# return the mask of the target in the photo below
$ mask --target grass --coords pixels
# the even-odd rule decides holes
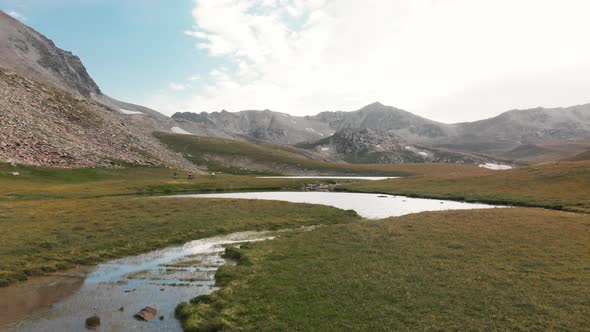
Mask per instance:
[[[149,197],[119,197],[107,198],[5,201],[0,203],[0,284],[5,286],[19,280],[24,280],[31,276],[66,269],[78,264],[92,264],[115,258],[139,253],[214,235],[248,230],[279,229],[310,225],[348,222],[360,219],[355,213],[328,207],[269,201],[153,198]]]
[[[531,208],[501,209],[424,213],[377,221],[367,221],[322,227],[309,232],[286,234],[275,240],[249,244],[238,249],[241,264],[234,266],[224,266],[218,271],[217,281],[224,288],[210,296],[179,305],[177,313],[186,331],[227,330],[236,331],[266,331],[289,330],[314,331],[458,330],[590,330],[590,301],[590,216]]]
[[[460,173],[456,174],[426,173],[402,179],[395,179],[373,182],[356,183],[337,188],[341,190],[363,192],[396,194],[417,197],[485,202],[495,204],[503,204],[540,207],[581,212],[590,212],[590,162],[563,162],[559,163],[502,171],[492,171],[484,173]]]
[[[175,243],[213,235],[263,227],[280,228],[303,224],[331,222],[345,222],[352,218],[340,211],[333,216],[323,217],[327,210],[321,206],[314,210],[297,205],[296,209],[283,209],[286,203],[207,201],[192,202],[187,200],[161,200],[150,198],[145,195],[223,191],[297,190],[310,181],[299,179],[260,179],[248,176],[219,175],[215,177],[200,174],[192,180],[172,178],[173,169],[137,167],[117,169],[62,169],[33,167],[0,163],[0,231],[4,235],[0,240],[0,285],[7,285],[30,276],[68,268],[76,264],[91,264],[117,257],[148,251]],[[420,166],[407,168],[418,174],[426,171],[435,174],[458,168],[441,165],[428,170]],[[394,166],[392,171],[402,171],[402,167]],[[18,171],[18,177],[9,174]]]
[[[173,170],[158,168],[92,169],[53,169],[0,164],[0,283],[2,287],[32,276],[69,268],[78,264],[91,264],[215,235],[247,230],[279,229],[318,224],[328,225],[308,232],[284,233],[279,239],[227,249],[226,256],[239,262],[237,266],[223,266],[216,275],[221,291],[179,306],[177,312],[186,330],[459,330],[587,330],[590,304],[590,219],[589,215],[524,208],[426,213],[377,221],[363,221],[354,213],[328,207],[268,201],[168,199],[146,196],[164,194],[221,191],[299,189],[309,180],[269,179],[223,174],[213,177],[201,175],[192,180],[172,178]],[[348,184],[342,190],[538,206],[590,212],[590,162],[552,164],[501,172],[451,164],[349,165],[318,162],[305,167],[310,170],[340,174],[403,174],[411,176],[400,179]],[[271,147],[276,156],[263,162],[286,162],[281,148]]]
[[[67,169],[45,168],[22,166],[12,166],[0,163],[0,201],[30,199],[85,198],[125,195],[155,195],[181,193],[190,193],[228,191],[265,191],[287,189],[295,190],[300,188],[311,180],[299,179],[262,179],[249,176],[235,176],[222,174],[214,177],[206,175],[196,175],[193,180],[188,180],[185,173],[180,172],[180,179],[173,179],[174,170],[159,168],[136,167],[120,169]],[[19,172],[19,176],[10,175],[11,172]],[[316,180],[312,182],[326,182]]]
[[[296,149],[284,146],[268,144],[257,144],[249,142],[212,137],[204,137],[188,135],[179,135],[164,133],[155,133],[156,137],[174,151],[182,154],[189,160],[198,165],[206,166],[209,171],[240,175],[274,175],[308,173],[318,173],[334,175],[360,175],[365,174],[399,176],[408,175],[405,172],[386,167],[378,167],[366,165],[356,165],[328,162],[312,159]]]

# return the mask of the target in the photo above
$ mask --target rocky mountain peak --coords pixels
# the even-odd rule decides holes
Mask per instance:
[[[70,52],[58,48],[51,40],[7,14],[0,10],[0,66],[14,71],[26,77],[52,84],[65,90],[89,97],[93,94],[100,95],[101,91],[98,86],[90,76],[81,62],[80,58]]]
[[[377,101],[363,107],[362,109],[368,109],[381,108],[386,107],[386,106],[378,101]]]

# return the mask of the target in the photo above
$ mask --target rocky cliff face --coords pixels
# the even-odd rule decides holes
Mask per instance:
[[[409,143],[397,135],[387,131],[368,129],[344,129],[337,132],[331,137],[312,143],[304,143],[297,146],[309,149],[326,157],[330,156],[354,163],[453,163],[479,165],[488,163],[501,164],[512,164],[511,161],[499,159],[481,155],[431,148]]]
[[[71,53],[58,48],[53,42],[41,34],[1,11],[0,12],[0,66],[20,73],[27,77],[46,82],[71,92],[74,92],[89,98],[92,94],[101,94],[100,89],[87,72],[79,58]]]

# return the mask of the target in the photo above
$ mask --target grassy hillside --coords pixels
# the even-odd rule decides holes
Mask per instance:
[[[240,258],[238,266],[224,266],[217,274],[218,283],[224,287],[212,296],[196,298],[192,303],[179,305],[177,312],[187,331],[223,330],[240,331],[275,331],[288,330],[311,331],[482,330],[590,330],[588,297],[590,293],[590,216],[537,209],[503,209],[425,213],[377,221],[368,221],[322,227],[310,232],[290,234],[271,241],[247,245],[232,255]]]
[[[221,138],[186,135],[177,135],[165,133],[155,133],[157,137],[172,150],[182,154],[188,159],[198,165],[206,166],[209,171],[233,174],[248,175],[316,174],[328,174],[332,175],[343,174],[405,175],[404,173],[385,167],[370,167],[366,165],[355,165],[327,162],[313,159],[295,149],[283,146],[267,144],[258,144]]]
[[[429,173],[406,178],[353,184],[338,188],[342,190],[364,192],[385,193],[414,196],[485,202],[501,204],[511,204],[527,206],[535,206],[576,211],[590,212],[590,162],[575,162],[573,163],[559,163],[502,171],[495,171],[479,174],[472,173],[454,174]]]

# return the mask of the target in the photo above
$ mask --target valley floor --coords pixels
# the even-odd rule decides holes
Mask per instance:
[[[424,213],[375,221],[363,220],[353,213],[323,206],[267,201],[158,199],[152,195],[222,191],[248,191],[300,190],[309,179],[261,179],[248,176],[223,175],[173,179],[171,170],[152,168],[66,170],[0,165],[0,285],[5,286],[32,276],[69,268],[78,264],[90,264],[160,248],[199,238],[245,230],[277,229],[320,224],[327,225],[304,234],[294,233],[269,241],[248,245],[234,253],[241,261],[236,267],[223,267],[218,274],[218,282],[226,287],[208,298],[201,298],[180,306],[178,312],[187,330],[215,329],[244,330],[286,330],[495,329],[542,329],[587,330],[590,311],[590,219],[587,214],[529,208],[522,208]],[[383,173],[412,175],[401,179],[346,184],[340,190],[387,193],[547,207],[576,211],[590,211],[590,163],[579,162],[554,164],[499,172],[458,165],[382,165],[360,166],[364,174],[374,168]]]

